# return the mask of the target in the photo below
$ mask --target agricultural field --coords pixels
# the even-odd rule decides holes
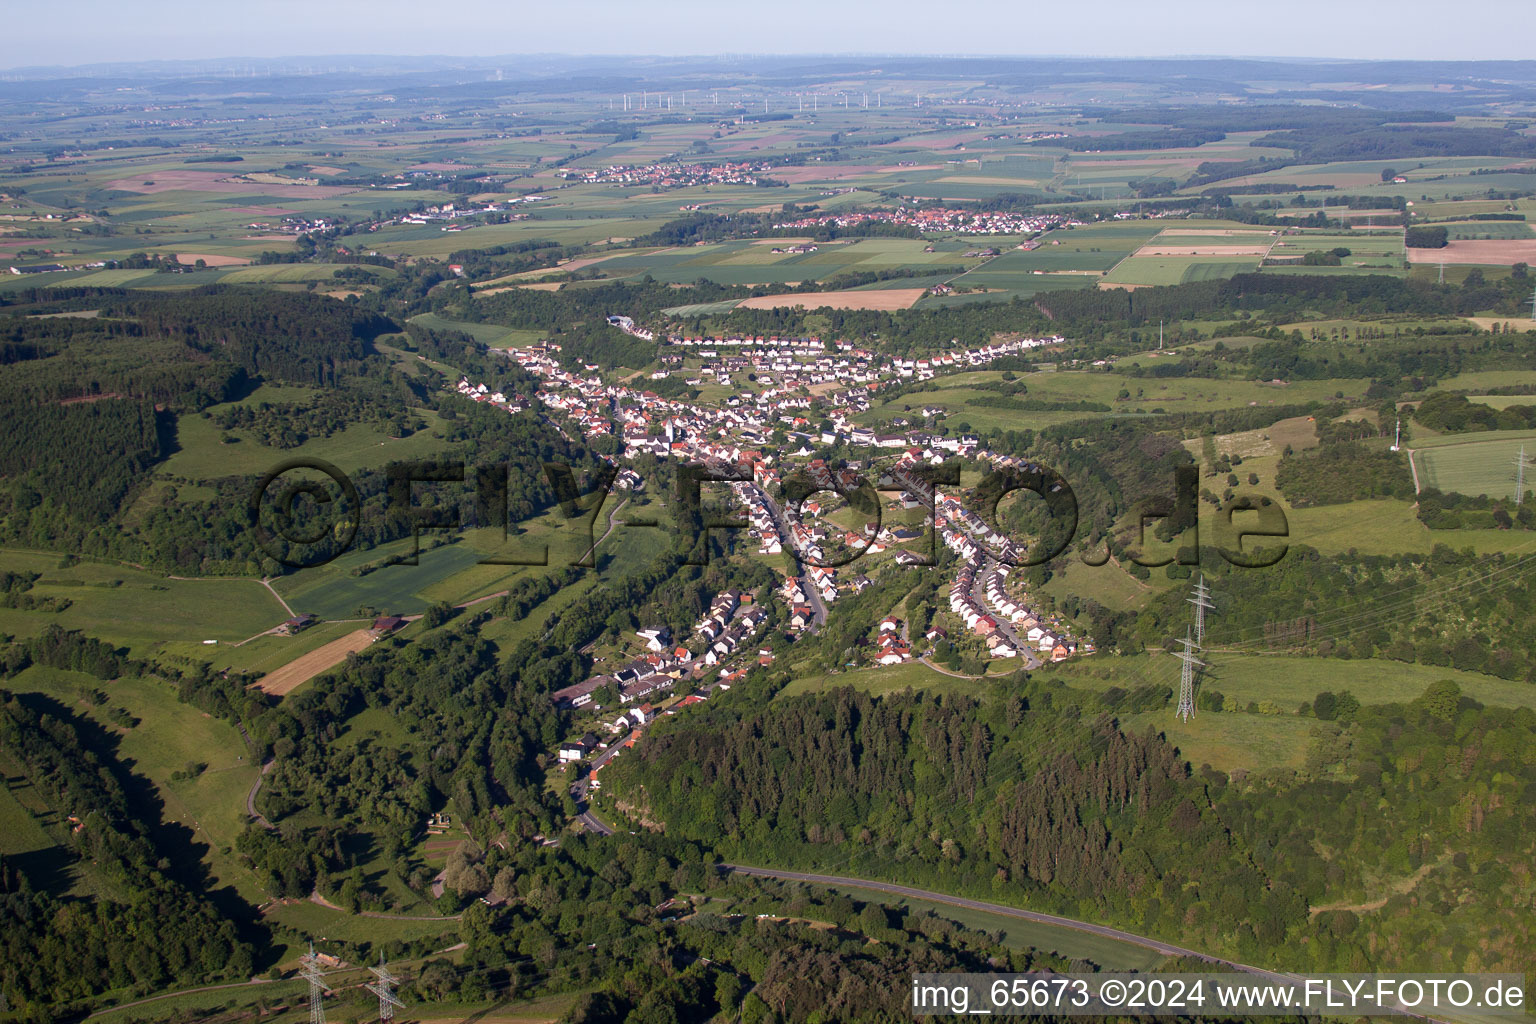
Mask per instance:
[[[1258,269],[1263,254],[1258,251],[1246,256],[1222,254],[1225,249],[1249,250],[1253,247],[1233,246],[1211,246],[1201,250],[1199,246],[1179,247],[1188,250],[1188,255],[1140,255],[1155,246],[1147,246],[1118,263],[1102,280],[1100,287],[1135,287],[1165,285],[1224,278]]]
[[[921,240],[877,238],[819,244],[814,252],[793,253],[786,251],[797,243],[792,239],[734,241],[611,256],[594,267],[603,277],[628,278],[648,275],[662,282],[689,283],[707,279],[721,285],[788,284],[825,280],[842,273],[936,266],[959,266],[967,262],[962,254],[979,246],[956,241],[931,245]],[[908,283],[896,278],[887,285],[893,288],[909,287]]]
[[[1516,461],[1523,449],[1529,458],[1536,455],[1536,432],[1498,431],[1482,435],[1445,435],[1411,441],[1421,486],[1474,496],[1482,494],[1497,498],[1505,498],[1514,496]],[[1536,487],[1536,477],[1527,469],[1527,490]]]
[[[1454,221],[1443,224],[1448,230],[1449,238],[1454,241],[1471,240],[1531,239],[1536,236],[1529,224],[1524,221]]]
[[[238,641],[206,646],[199,641],[167,641],[160,644],[156,653],[157,658],[172,661],[206,661],[215,669],[264,674],[271,672],[315,649],[339,638],[357,628],[357,621],[320,622],[294,636],[287,636],[270,631]]]
[[[466,544],[458,543],[421,551],[418,565],[386,565],[358,578],[352,571],[366,565],[376,565],[392,555],[410,556],[412,541],[406,540],[368,551],[350,552],[324,566],[299,571],[274,584],[294,610],[333,620],[373,618],[373,614],[409,614],[422,612],[430,602],[420,592],[476,565],[485,555]],[[509,575],[508,567],[494,567],[500,577]]]
[[[1398,274],[1406,266],[1402,232],[1360,232],[1331,233],[1312,230],[1290,231],[1278,239],[1269,253],[1271,264],[1264,267],[1264,272],[1331,273],[1375,273]],[[1336,249],[1347,249],[1350,255],[1341,257],[1341,266],[1306,266],[1298,263],[1306,254],[1314,251],[1330,252]],[[1297,265],[1289,266],[1274,261],[1297,260]]]
[[[1409,262],[1415,264],[1467,264],[1511,266],[1517,263],[1536,264],[1536,238],[1528,236],[1488,240],[1457,240],[1448,242],[1445,247],[1431,249],[1409,248],[1407,252]]]
[[[376,640],[368,629],[356,629],[343,636],[327,643],[262,676],[254,685],[269,696],[283,697],[311,679],[344,662],[349,655],[364,649]]]
[[[875,290],[829,291],[804,294],[791,294],[756,296],[741,300],[734,308],[747,309],[768,309],[783,307],[886,310],[908,309],[927,293],[925,288],[886,288]]]

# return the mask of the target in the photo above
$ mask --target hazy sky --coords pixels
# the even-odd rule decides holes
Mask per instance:
[[[1265,5],[1243,0],[973,0],[957,3],[910,0],[770,0],[543,0],[458,0],[436,3],[419,0],[197,0],[57,0],[49,4],[6,0],[0,10],[0,67],[163,59],[359,54],[489,55],[525,53],[607,54],[845,53],[1014,54],[1121,56],[1244,55],[1360,58],[1523,59],[1531,55],[1531,0],[1394,0],[1293,0]]]

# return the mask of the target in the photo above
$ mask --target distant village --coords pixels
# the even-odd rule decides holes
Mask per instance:
[[[1078,225],[1082,223],[1065,215],[1003,211],[980,211],[972,209],[899,207],[894,210],[879,210],[810,216],[774,223],[774,229],[807,230],[826,227],[849,228],[867,224],[884,223],[913,227],[925,233],[945,233],[987,235],[1030,234]]]
[[[756,186],[761,183],[761,175],[769,169],[768,163],[726,162],[717,164],[662,162],[644,165],[613,165],[594,170],[562,169],[557,175],[567,181],[592,184],[631,185],[651,185],[666,189],[725,184]]]

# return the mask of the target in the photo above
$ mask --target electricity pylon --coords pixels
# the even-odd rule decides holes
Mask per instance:
[[[1214,605],[1211,601],[1209,589],[1204,583],[1202,574],[1193,591],[1193,595],[1186,600],[1193,605],[1195,610],[1194,629],[1195,644],[1204,644],[1205,613],[1207,609],[1214,610]]]
[[[309,983],[310,1024],[325,1024],[323,996],[330,993],[319,966],[318,958],[311,942],[308,953],[300,957],[300,976]]]
[[[1196,667],[1204,668],[1204,663],[1199,660],[1193,652],[1200,649],[1188,636],[1180,641],[1184,649],[1173,653],[1182,661],[1179,700],[1177,714],[1181,720],[1187,721],[1194,716],[1194,681]]]
[[[1515,461],[1516,471],[1515,503],[1517,507],[1523,503],[1524,482],[1524,472],[1527,463],[1524,444],[1522,445]]]
[[[369,991],[375,994],[379,1001],[379,1019],[382,1024],[388,1024],[393,1020],[395,1008],[404,1008],[404,1004],[393,994],[392,987],[400,981],[390,973],[386,966],[381,951],[379,966],[369,968],[372,973],[376,975],[378,981],[363,986]]]

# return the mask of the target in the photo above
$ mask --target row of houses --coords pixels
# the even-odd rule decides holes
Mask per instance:
[[[912,650],[901,634],[901,622],[893,616],[888,616],[879,623],[876,644],[876,652],[875,659],[878,664],[889,666],[899,664],[912,659]]]
[[[973,596],[977,564],[972,561],[963,564],[951,588],[949,603],[951,611],[963,620],[968,628],[980,637],[993,657],[1011,658],[1019,655],[1019,648],[1001,631],[999,622],[976,602]]]
[[[725,632],[741,601],[742,594],[734,587],[716,595],[709,608],[695,626],[695,634],[702,637],[707,641],[712,641]]]
[[[595,692],[606,686],[614,689],[622,705],[635,704],[672,689],[680,679],[700,677],[707,668],[717,667],[742,651],[767,619],[767,612],[751,603],[748,596],[733,590],[718,596],[697,630],[704,643],[702,653],[696,655],[688,646],[669,646],[670,631],[663,627],[643,629],[635,634],[650,652],[609,673],[598,674],[552,693],[551,700],[558,708],[579,709],[592,703]]]

